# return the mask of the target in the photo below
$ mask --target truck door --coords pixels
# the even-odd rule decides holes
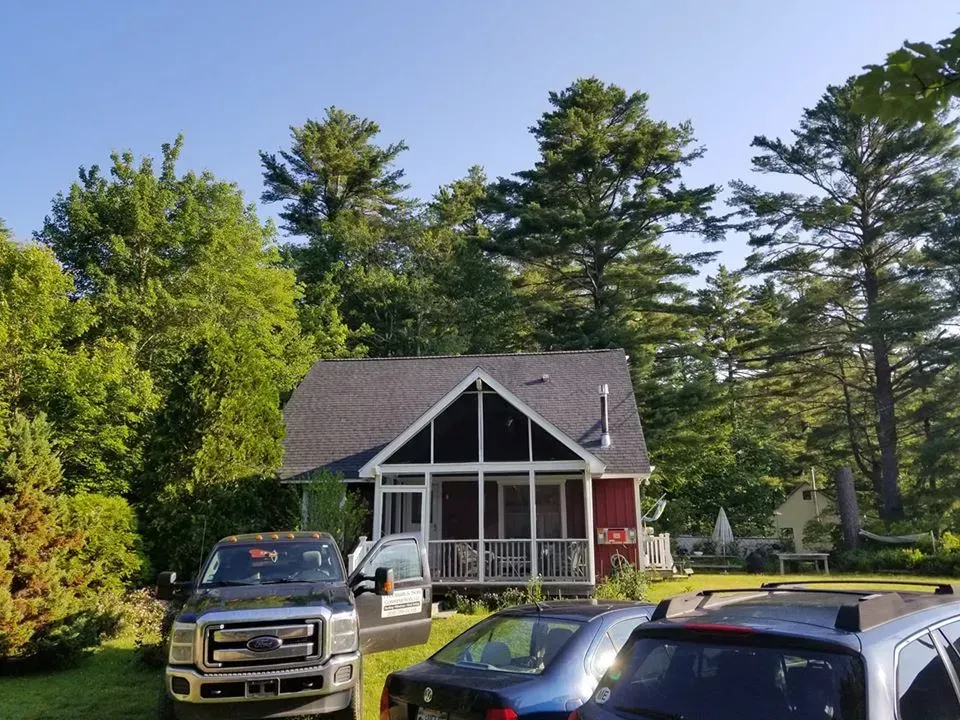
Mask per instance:
[[[423,644],[429,639],[432,611],[432,592],[430,570],[425,546],[419,533],[384,536],[373,546],[350,577],[350,583],[354,590],[359,623],[360,647],[362,653],[370,653]],[[393,570],[394,586],[392,594],[379,596],[374,591],[374,579],[377,568],[388,568]]]

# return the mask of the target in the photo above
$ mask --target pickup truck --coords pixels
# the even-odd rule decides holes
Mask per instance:
[[[253,720],[311,715],[357,720],[362,716],[362,654],[421,644],[429,639],[432,606],[430,570],[424,545],[419,534],[388,535],[376,543],[349,576],[333,537],[320,532],[271,532],[231,536],[216,542],[194,582],[178,582],[174,572],[160,573],[156,594],[162,600],[184,600],[171,628],[160,713],[162,718],[182,720]]]

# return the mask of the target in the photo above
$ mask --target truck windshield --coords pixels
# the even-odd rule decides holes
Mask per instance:
[[[569,620],[535,616],[518,616],[502,615],[493,617],[480,623],[452,641],[433,656],[435,662],[463,667],[493,671],[532,674],[539,674],[554,660],[580,627],[581,623]]]
[[[618,659],[600,682],[593,701],[622,718],[671,718],[723,720],[768,720],[775,718],[862,720],[866,717],[863,671],[860,659],[850,655],[784,647],[714,644],[697,641],[679,641],[640,637],[626,646]]]
[[[203,573],[200,585],[207,587],[242,585],[254,585],[293,582],[322,582],[339,581],[343,579],[342,566],[337,549],[332,541],[321,539],[305,541],[282,541],[224,545],[215,549]]]

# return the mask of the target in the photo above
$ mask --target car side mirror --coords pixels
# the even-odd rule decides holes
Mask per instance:
[[[381,567],[376,569],[375,573],[374,584],[375,594],[379,596],[388,596],[393,594],[394,588],[394,572],[392,568]]]
[[[176,580],[177,576],[175,572],[170,571],[160,572],[157,579],[156,593],[158,600],[168,601],[172,600],[176,593]]]

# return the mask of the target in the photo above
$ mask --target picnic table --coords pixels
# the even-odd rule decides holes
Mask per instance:
[[[779,560],[780,572],[781,576],[785,574],[784,561],[813,562],[818,571],[822,565],[824,574],[829,574],[829,569],[828,562],[829,554],[820,552],[800,552],[784,553],[776,553]]]

